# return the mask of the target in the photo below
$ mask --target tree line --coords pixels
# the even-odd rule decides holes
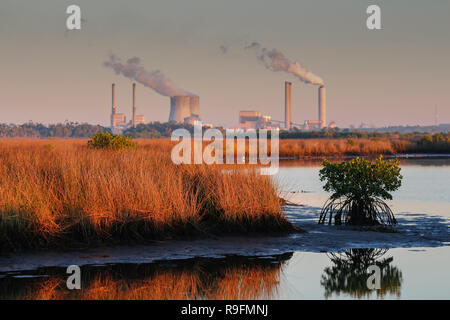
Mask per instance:
[[[112,133],[110,128],[99,125],[85,123],[69,122],[45,125],[40,123],[29,122],[22,124],[0,124],[0,138],[90,138],[99,131]],[[450,134],[445,127],[441,126],[441,133],[435,131],[434,135],[425,133],[417,128],[414,132],[374,130],[348,129],[330,128],[314,131],[303,131],[295,129],[291,131],[287,131],[281,130],[279,134],[280,139],[286,139],[343,138],[401,138],[411,140],[422,140],[423,143],[431,142],[448,141]],[[174,122],[151,122],[153,123],[141,124],[134,128],[127,128],[121,134],[133,138],[166,138],[171,137],[172,132],[177,129],[182,128],[188,130],[192,135],[193,131],[193,126],[189,124],[181,124]],[[225,129],[221,127],[217,127],[221,132],[225,135]]]
[[[98,125],[94,125],[83,123],[70,122],[46,125],[38,123],[28,122],[20,125],[14,124],[0,124],[0,138],[49,138],[53,137],[64,138],[85,138],[90,137],[98,131],[108,131],[111,129]]]

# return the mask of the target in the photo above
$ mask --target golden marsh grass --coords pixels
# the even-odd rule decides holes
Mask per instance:
[[[235,170],[224,172],[224,166],[212,165],[174,165],[169,157],[173,143],[167,140],[151,140],[139,141],[137,148],[124,151],[98,150],[87,147],[87,140],[1,140],[0,148],[0,249],[8,251],[12,250],[48,247],[83,246],[101,243],[114,243],[126,241],[142,241],[147,239],[197,235],[294,230],[283,214],[277,188],[270,177],[262,176],[255,170]]]

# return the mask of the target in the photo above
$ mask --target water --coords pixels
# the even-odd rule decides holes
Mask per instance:
[[[393,193],[394,199],[399,200],[450,203],[450,159],[403,159],[401,162],[401,173],[403,177],[401,188]],[[307,192],[319,194],[326,194],[322,189],[323,184],[318,178],[321,167],[321,163],[318,159],[317,161],[289,161],[281,162],[281,167],[277,179],[284,190],[299,192]]]
[[[320,162],[284,162],[276,178],[289,200],[301,205],[289,205],[285,209],[289,219],[309,232],[280,237],[231,237],[190,241],[164,241],[148,246],[97,248],[76,252],[54,252],[19,254],[0,257],[0,299],[265,299],[450,299],[450,278],[447,273],[450,268],[450,159],[403,160],[401,164],[404,178],[402,188],[394,193],[394,201],[390,202],[399,223],[396,234],[356,230],[346,227],[317,225],[318,211],[328,195],[322,191],[318,175]],[[67,290],[65,282],[67,278],[66,267],[72,264],[82,265],[82,290]],[[368,290],[366,284],[368,265],[379,265],[382,271],[380,290]]]

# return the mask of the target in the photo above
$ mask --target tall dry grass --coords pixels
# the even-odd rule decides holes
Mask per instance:
[[[391,155],[401,153],[413,152],[416,145],[413,141],[405,140],[394,140],[382,138],[370,139],[356,138],[354,139],[292,139],[280,140],[280,149],[279,151],[280,157],[305,157],[328,156],[344,156],[365,155],[369,156],[384,155]]]
[[[170,158],[171,142],[167,140],[156,140],[140,141],[137,149],[119,151],[90,149],[86,147],[86,140],[2,140],[0,144],[0,250],[13,250],[46,247],[82,246],[106,242],[141,241],[146,239],[215,233],[277,231],[292,230],[292,226],[282,212],[277,190],[270,178],[259,175],[255,170],[223,172],[222,166],[192,165],[174,165]]]
[[[429,153],[444,154],[450,154],[450,140],[424,142],[416,137],[408,138],[393,137],[367,138],[346,138],[348,139],[334,138],[300,139],[279,139],[279,156],[282,158],[307,158],[322,157],[367,156],[392,155],[401,154],[416,153],[431,154]],[[223,162],[225,163],[227,153],[245,155],[247,160],[249,155],[249,142],[247,138],[243,149],[238,149],[237,144],[228,145],[224,139],[222,145],[223,155]],[[163,139],[158,143],[171,143],[169,139]],[[268,153],[271,154],[271,143],[267,142]],[[210,141],[203,141],[203,149],[210,143]],[[259,153],[259,142],[257,141],[256,153]],[[141,143],[148,143],[152,140],[141,140]]]

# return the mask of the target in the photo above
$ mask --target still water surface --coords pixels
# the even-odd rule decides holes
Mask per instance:
[[[399,221],[398,233],[363,232],[333,227],[316,225],[317,214],[327,196],[322,190],[318,175],[320,162],[284,162],[276,178],[287,198],[303,206],[287,206],[286,211],[291,220],[305,228],[309,233],[275,238],[263,237],[252,239],[225,239],[170,243],[124,249],[112,248],[70,253],[26,254],[0,257],[0,299],[337,299],[341,298],[364,299],[450,299],[450,239],[448,229],[450,222],[450,159],[408,160],[402,160],[403,186],[394,195],[394,201],[390,203]],[[68,291],[65,285],[65,267],[71,264],[82,264],[82,290]],[[380,266],[382,273],[381,290],[367,290],[367,266],[374,264]]]

